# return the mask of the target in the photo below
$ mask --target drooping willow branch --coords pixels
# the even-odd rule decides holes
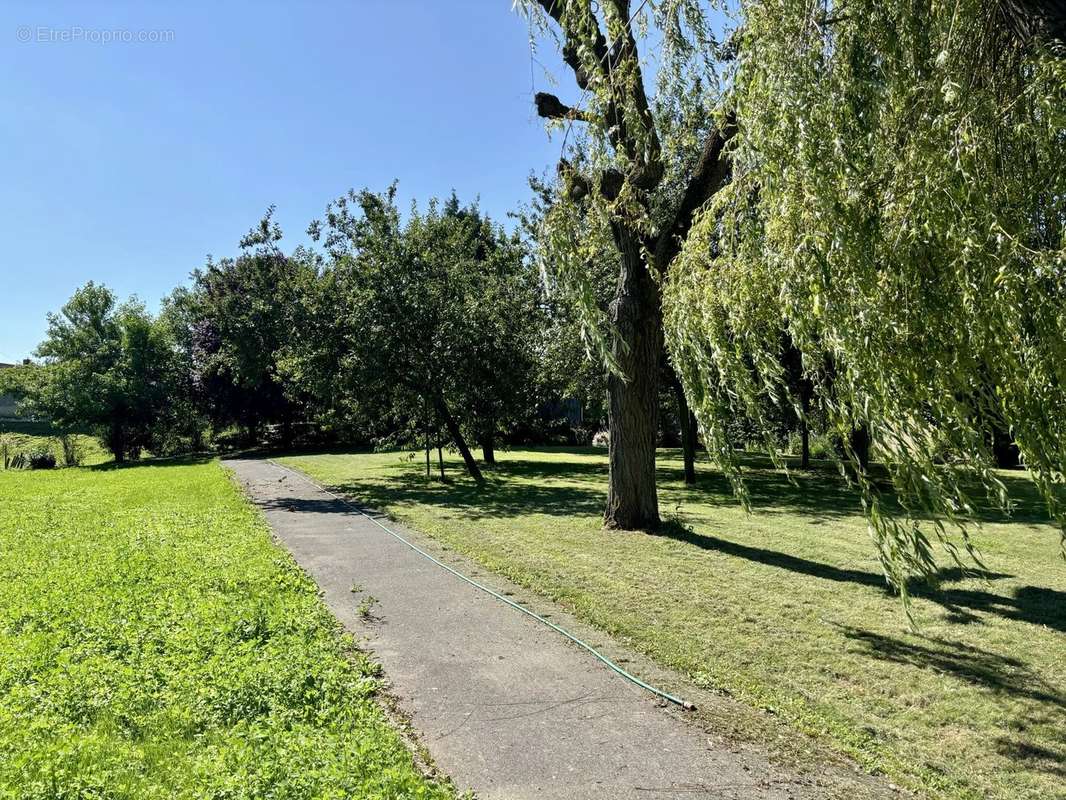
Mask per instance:
[[[909,574],[935,574],[932,541],[940,539],[955,557],[970,543],[964,534],[983,504],[1009,509],[1008,487],[993,467],[992,444],[1004,432],[1014,438],[1055,519],[1066,526],[1062,497],[1066,450],[1066,170],[1063,62],[1042,46],[1003,37],[1002,8],[977,0],[907,5],[851,0],[830,27],[812,24],[812,5],[802,0],[754,0],[743,5],[743,34],[730,98],[741,125],[731,144],[732,180],[702,208],[667,279],[664,297],[668,343],[713,455],[743,492],[743,480],[724,427],[731,416],[744,413],[767,431],[766,404],[792,404],[782,363],[782,332],[802,354],[803,376],[815,389],[818,407],[843,451],[842,467],[858,485],[886,576],[905,593]],[[884,474],[867,469],[848,438],[858,428],[868,433]]]

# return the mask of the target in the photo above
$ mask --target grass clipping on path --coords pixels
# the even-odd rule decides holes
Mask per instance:
[[[446,798],[453,793],[425,779],[375,701],[376,668],[351,646],[318,598],[315,585],[271,539],[261,516],[245,503],[219,464],[211,463],[0,474],[0,797],[37,798]]]
[[[722,476],[701,463],[697,487],[685,488],[678,453],[662,451],[659,460],[660,505],[672,522],[657,535],[602,529],[607,467],[603,451],[546,449],[502,452],[484,490],[472,485],[453,458],[450,483],[426,482],[419,463],[396,453],[292,457],[282,461],[395,516],[528,588],[556,600],[587,621],[707,687],[724,690],[754,707],[762,708],[924,797],[958,800],[1062,800],[1066,795],[1066,567],[1059,555],[1059,538],[1023,472],[1002,474],[1022,503],[1011,522],[989,516],[975,538],[990,572],[982,578],[965,578],[946,566],[941,593],[913,587],[919,634],[909,634],[899,599],[886,591],[856,498],[832,472],[795,473],[798,487],[757,459],[746,466],[755,514],[741,510]]]

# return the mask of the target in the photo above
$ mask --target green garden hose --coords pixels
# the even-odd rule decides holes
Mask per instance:
[[[269,463],[290,473],[315,488],[327,494],[372,522],[387,533],[420,555],[464,581],[554,630],[591,654],[619,675],[655,695],[688,710],[695,710],[694,704],[653,686],[636,677],[583,641],[565,629],[489,587],[475,580],[436,558],[410,541],[383,524],[379,520],[345,498],[316,483],[302,473],[268,459]]]

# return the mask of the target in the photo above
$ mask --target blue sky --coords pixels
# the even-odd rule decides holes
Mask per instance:
[[[352,0],[346,3],[54,3],[7,2],[0,6],[0,74],[5,102],[0,113],[0,143],[4,165],[0,186],[0,228],[5,246],[0,284],[0,362],[28,356],[45,333],[45,313],[58,309],[76,287],[91,279],[154,304],[206,259],[235,254],[238,240],[273,202],[290,247],[305,239],[303,232],[328,201],[352,187],[382,188],[398,178],[402,203],[456,190],[464,201],[479,195],[483,209],[499,218],[528,198],[527,175],[552,166],[560,153],[532,112],[531,63],[526,25],[507,0]],[[549,48],[543,47],[536,57],[562,78],[562,98],[574,97]],[[550,88],[539,65],[533,73],[537,89]],[[157,42],[104,41],[139,34]]]

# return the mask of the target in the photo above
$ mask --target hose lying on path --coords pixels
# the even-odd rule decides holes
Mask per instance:
[[[269,463],[291,474],[320,491],[324,492],[354,511],[366,518],[390,535],[420,555],[464,581],[554,630],[588,652],[622,677],[661,698],[688,710],[694,710],[695,706],[691,703],[647,683],[627,671],[591,646],[568,631],[531,610],[441,561],[391,529],[358,506],[307,477],[308,476],[268,458]]]

